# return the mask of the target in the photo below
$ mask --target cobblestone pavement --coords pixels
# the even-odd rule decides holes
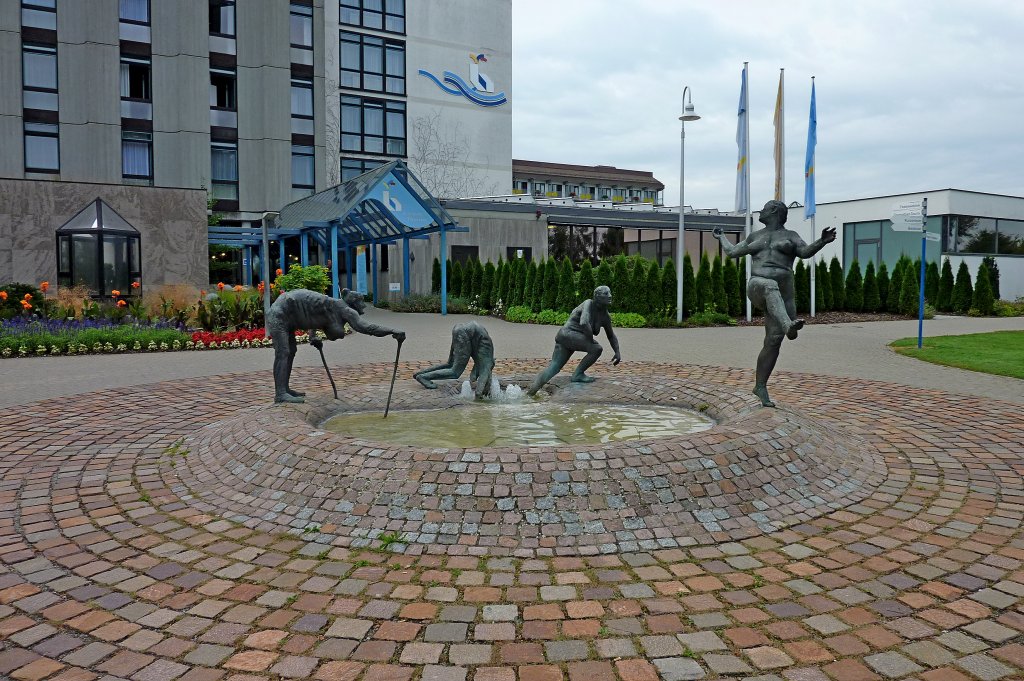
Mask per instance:
[[[708,411],[720,424],[696,435],[607,445],[439,450],[356,441],[318,430],[329,406],[319,397],[300,408],[266,406],[265,373],[184,379],[8,408],[0,424],[0,677],[24,680],[253,681],[257,679],[499,681],[645,681],[720,678],[798,681],[1024,679],[1024,425],[1019,404],[866,380],[780,372],[772,381],[779,410],[757,409],[748,393],[749,371],[633,362],[617,370],[601,365],[591,398],[615,403],[675,403]],[[392,366],[368,363],[338,380],[345,410],[382,408]],[[423,362],[401,364],[394,408],[451,401],[450,391],[424,392],[408,379]],[[322,370],[298,369],[298,382],[320,395],[328,389]],[[537,360],[501,362],[502,376],[527,376],[541,366]]]

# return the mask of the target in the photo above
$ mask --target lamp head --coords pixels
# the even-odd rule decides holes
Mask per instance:
[[[686,102],[684,109],[684,114],[680,118],[681,121],[695,121],[700,119],[701,117],[695,113],[694,108],[691,102]]]

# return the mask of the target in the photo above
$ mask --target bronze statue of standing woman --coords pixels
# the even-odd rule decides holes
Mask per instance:
[[[761,399],[763,406],[774,407],[767,390],[767,382],[776,364],[783,338],[796,339],[805,321],[796,316],[793,264],[797,258],[810,259],[827,244],[836,239],[835,228],[823,228],[821,238],[808,245],[796,232],[783,228],[789,213],[786,204],[773,200],[766,203],[758,218],[766,227],[753,232],[740,243],[733,245],[727,240],[719,227],[715,229],[714,236],[718,238],[726,255],[735,258],[750,255],[752,260],[751,276],[747,285],[747,295],[752,304],[765,311],[765,340],[757,360],[754,394]]]

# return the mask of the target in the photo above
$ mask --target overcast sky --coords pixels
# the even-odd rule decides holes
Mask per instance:
[[[737,153],[735,137],[742,62],[749,61],[751,164],[751,200],[756,208],[772,197],[774,178],[772,122],[780,68],[785,68],[786,201],[804,201],[803,172],[812,74],[817,83],[817,202],[945,188],[1024,195],[1024,2],[1017,0],[861,0],[857,2],[713,0],[513,0],[513,156],[520,159],[649,170],[665,184],[665,204],[678,206],[679,188],[681,92],[689,84],[699,121],[686,124],[686,205],[733,210]]]

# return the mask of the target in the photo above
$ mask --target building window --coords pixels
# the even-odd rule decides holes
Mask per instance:
[[[236,77],[233,71],[217,69],[211,69],[210,76],[210,106],[214,108],[233,111],[236,110]]]
[[[382,38],[346,32],[341,33],[341,87],[378,91],[385,91],[391,94],[405,94],[405,43],[394,41],[386,41]]]
[[[465,265],[474,260],[479,260],[479,246],[456,245],[450,246],[451,252],[451,259],[452,263],[458,263]],[[451,274],[449,271],[449,279]]]
[[[225,142],[212,142],[211,147],[211,153],[212,167],[211,172],[212,194],[215,199],[238,201],[238,159],[237,144]]]
[[[313,117],[313,84],[311,80],[299,79],[291,79],[291,115],[292,119],[291,130],[293,134],[308,135],[314,135]]]
[[[342,183],[372,170],[387,162],[386,160],[372,159],[360,159],[344,158],[341,160],[342,172]]]
[[[315,157],[314,148],[310,146],[292,145],[292,199],[296,200],[315,192]]]
[[[121,21],[148,25],[150,22],[150,15],[149,0],[119,0],[119,17]]]
[[[342,24],[400,33],[405,33],[405,0],[340,0],[340,20]]]
[[[342,150],[398,156],[404,156],[406,151],[405,103],[387,100],[374,100],[356,97],[342,96]]]
[[[231,37],[235,36],[235,0],[209,0],[209,30],[210,34]]]
[[[129,99],[137,101],[151,101],[151,84],[150,80],[151,66],[149,59],[122,57],[120,65],[120,91],[122,99]]]
[[[965,254],[1008,255],[1024,255],[1024,221],[988,218],[963,215],[949,215],[947,219],[947,247],[952,251]]]
[[[22,26],[27,27],[55,31],[56,29],[56,0],[23,0],[21,4],[22,6],[21,17]]]
[[[24,127],[25,157],[25,171],[30,172],[36,172],[55,173],[60,171],[58,125],[53,124],[25,122]]]
[[[313,45],[313,11],[312,7],[295,4],[290,4],[290,47],[312,49]]]
[[[35,45],[24,45],[23,50],[23,105],[25,109],[56,111],[58,107],[57,82],[57,56],[55,48]]]
[[[146,180],[152,182],[153,175],[152,170],[152,133],[144,132],[122,131],[122,176],[127,179]]]

